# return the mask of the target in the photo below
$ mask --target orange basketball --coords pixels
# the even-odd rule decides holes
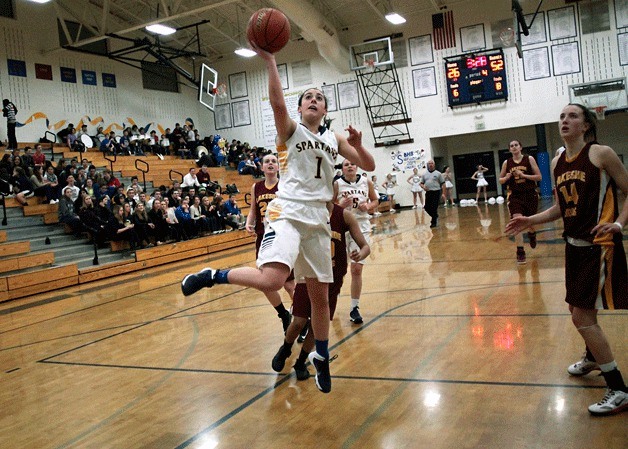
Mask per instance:
[[[290,23],[287,17],[279,10],[272,8],[264,8],[255,12],[251,17],[248,23],[247,30],[247,38],[249,42],[262,49],[271,53],[276,53],[286,45],[290,38]]]

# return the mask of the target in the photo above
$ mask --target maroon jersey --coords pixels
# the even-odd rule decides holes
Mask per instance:
[[[264,219],[266,212],[266,208],[271,201],[276,198],[278,189],[278,183],[269,189],[266,186],[264,180],[255,183],[254,189],[255,197],[253,200],[253,207],[255,207],[256,215],[255,231],[258,236],[264,235]]]
[[[562,153],[557,161],[554,173],[557,197],[564,224],[564,236],[583,240],[600,245],[613,245],[613,234],[609,233],[599,237],[592,236],[591,231],[598,223],[611,223],[616,220],[619,212],[617,201],[617,191],[615,183],[609,175],[590,161],[589,154],[592,143],[588,143],[573,160],[568,160],[566,152]]]
[[[528,179],[517,177],[513,174],[506,184],[509,192],[516,193],[520,193],[532,191],[536,190],[536,182]],[[512,157],[506,161],[506,172],[512,174],[514,170],[519,170],[525,174],[530,175],[534,173],[530,162],[530,156],[524,155],[520,163],[516,163]]]

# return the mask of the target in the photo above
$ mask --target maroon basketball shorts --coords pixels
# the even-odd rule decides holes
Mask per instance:
[[[298,283],[295,289],[292,308],[292,314],[297,317],[306,318],[311,317],[311,304],[305,283]],[[341,278],[339,282],[335,282],[329,285],[329,296],[330,320],[332,320],[335,312],[338,297],[343,284],[343,279]]]
[[[528,217],[537,213],[538,207],[538,195],[536,191],[532,190],[532,191],[520,193],[521,192],[509,192],[508,194],[507,203],[511,217],[517,214]]]
[[[565,256],[566,302],[573,306],[585,309],[628,309],[627,265],[625,251],[620,240],[619,244],[608,246],[595,245],[587,246],[576,246],[566,243]]]

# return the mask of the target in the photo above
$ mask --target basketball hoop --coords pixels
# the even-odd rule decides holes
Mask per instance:
[[[607,106],[597,106],[593,108],[595,112],[597,120],[604,120],[605,118],[605,111],[607,108]]]
[[[375,70],[375,61],[371,60],[365,60],[364,63],[364,70],[368,72],[374,72]]]

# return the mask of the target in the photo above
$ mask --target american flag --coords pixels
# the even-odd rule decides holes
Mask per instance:
[[[453,13],[452,10],[432,15],[434,45],[436,50],[441,50],[447,48],[455,47],[456,45],[455,29],[453,19]]]

